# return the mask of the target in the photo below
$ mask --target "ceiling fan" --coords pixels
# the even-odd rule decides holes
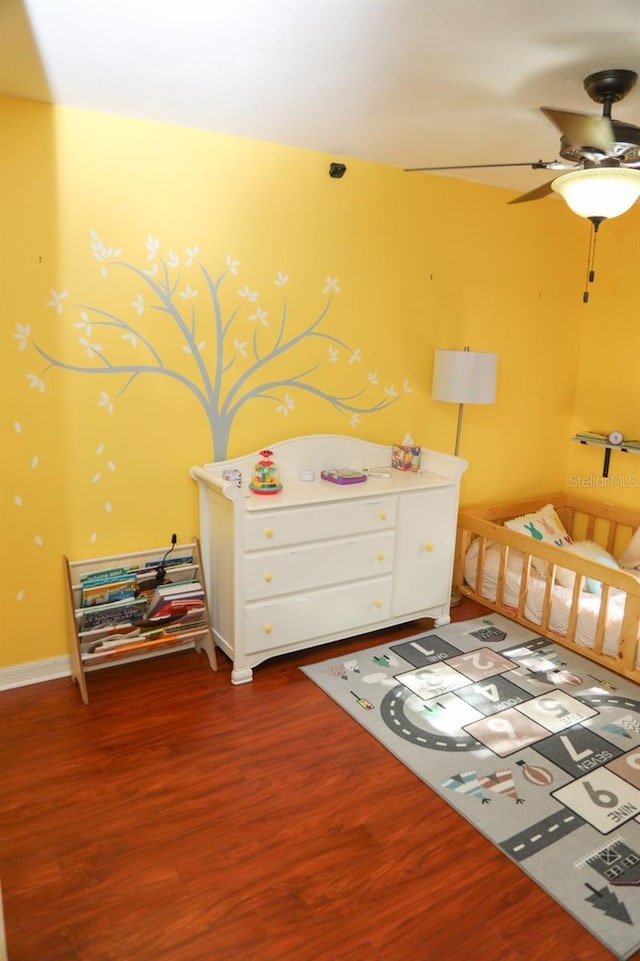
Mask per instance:
[[[590,220],[596,229],[603,220],[626,212],[640,196],[640,164],[640,127],[615,120],[611,116],[611,105],[625,99],[637,82],[637,73],[626,69],[608,69],[591,74],[584,79],[584,87],[589,97],[604,108],[601,117],[548,107],[539,108],[561,133],[559,155],[561,160],[515,163],[469,164],[449,166],[406,168],[407,172],[455,170],[521,166],[565,172],[559,176],[508,202],[514,204],[540,199],[554,192],[559,193],[573,211]]]

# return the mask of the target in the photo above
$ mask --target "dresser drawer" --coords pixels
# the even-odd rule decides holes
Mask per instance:
[[[259,550],[315,541],[346,537],[350,535],[392,529],[395,525],[397,506],[397,497],[388,497],[346,501],[342,503],[310,507],[256,512],[245,517],[245,546],[247,551]]]
[[[264,602],[246,605],[244,612],[244,650],[249,654],[272,650],[316,638],[336,632],[345,631],[387,620],[390,616],[391,576],[299,594]]]
[[[243,578],[245,598],[249,601],[352,581],[384,575],[391,572],[393,565],[395,531],[388,530],[380,532],[342,540],[332,540],[273,551],[256,552],[246,555],[243,567]]]

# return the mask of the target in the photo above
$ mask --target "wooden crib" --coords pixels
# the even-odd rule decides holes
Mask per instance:
[[[627,678],[640,682],[640,580],[634,574],[599,563],[503,526],[504,521],[536,510],[551,503],[572,539],[595,541],[616,557],[624,550],[640,523],[640,512],[590,501],[567,493],[494,506],[465,508],[459,512],[453,587],[464,595]],[[589,616],[594,618],[592,647],[579,642],[577,628],[586,615],[585,604],[590,605]],[[573,588],[569,591],[554,584],[556,567],[575,572]],[[566,631],[554,626],[554,608],[562,591],[566,617]],[[585,578],[592,578],[602,583],[601,595],[585,595],[582,588]],[[533,557],[546,562],[546,577],[541,577],[532,567]],[[535,589],[539,603],[533,614],[531,599]],[[488,576],[489,558],[497,576]],[[616,612],[615,625],[611,624],[613,608]],[[608,635],[614,632],[616,639],[613,645]],[[518,572],[514,582],[514,564]]]

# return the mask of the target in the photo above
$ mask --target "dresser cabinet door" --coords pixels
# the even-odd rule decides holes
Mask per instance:
[[[450,598],[456,524],[457,496],[455,488],[439,488],[433,490],[411,493],[400,498],[396,536],[396,562],[394,568],[394,584],[392,602],[392,616],[397,617],[447,603]]]

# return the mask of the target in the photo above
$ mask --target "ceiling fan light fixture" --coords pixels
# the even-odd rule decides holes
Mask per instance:
[[[619,167],[604,167],[574,171],[556,178],[551,185],[553,190],[563,198],[571,210],[579,216],[588,219],[594,218],[608,219],[620,216],[631,208],[640,195],[640,170],[636,170]]]

